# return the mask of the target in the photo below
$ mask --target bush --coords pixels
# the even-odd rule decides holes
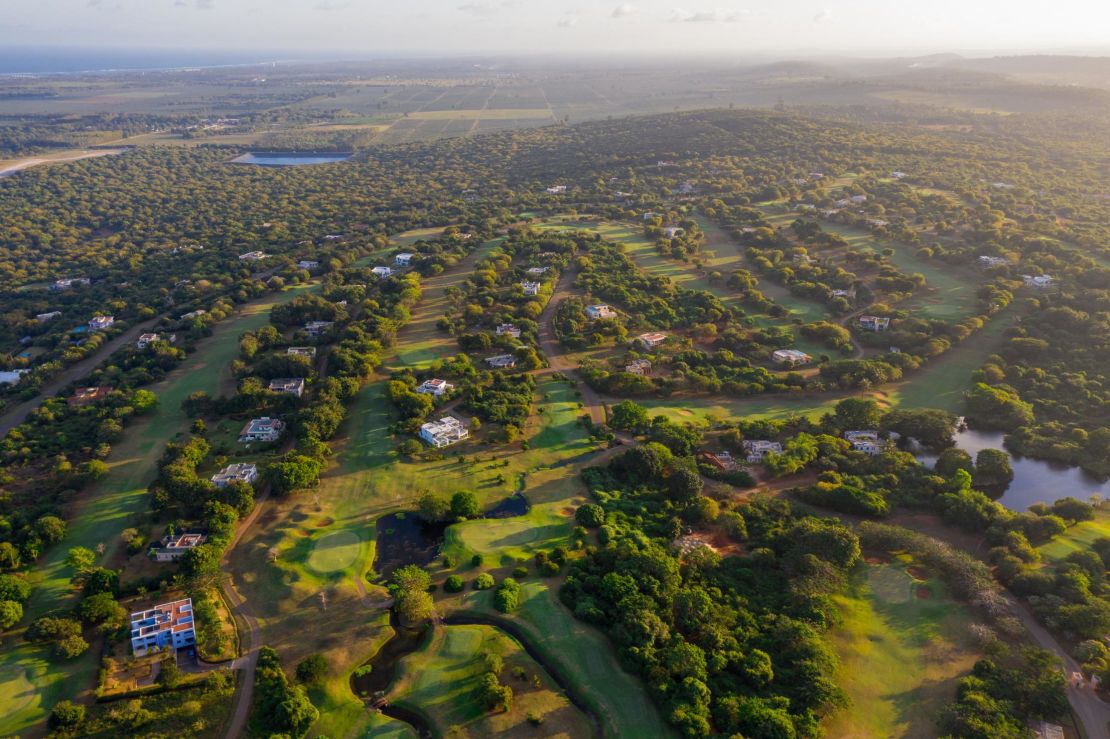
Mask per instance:
[[[56,704],[52,710],[48,720],[48,725],[54,729],[60,729],[75,728],[84,722],[86,710],[84,706],[72,703],[71,701],[63,700]]]
[[[523,578],[528,576],[528,570],[526,566],[519,566],[514,569],[512,574],[514,578]]]
[[[493,576],[488,573],[482,573],[475,578],[473,585],[475,590],[487,590],[493,587],[495,583]]]
[[[458,575],[450,575],[444,583],[444,590],[449,593],[454,593],[461,592],[464,587],[464,581],[462,577]]]
[[[327,663],[323,655],[317,653],[310,655],[304,659],[297,665],[296,672],[297,679],[302,683],[312,685],[319,684],[323,679],[327,671]]]
[[[599,505],[590,503],[582,506],[577,509],[575,513],[575,518],[578,523],[588,528],[596,528],[605,523],[605,516],[604,509]]]
[[[520,586],[513,578],[506,578],[498,587],[495,594],[494,603],[495,607],[500,611],[504,613],[509,613],[516,610],[519,606]]]

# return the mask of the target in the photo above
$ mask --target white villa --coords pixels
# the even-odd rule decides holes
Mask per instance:
[[[298,398],[302,397],[305,386],[305,380],[302,378],[278,378],[270,381],[268,388],[271,392],[293,395]]]
[[[284,422],[279,419],[273,419],[268,416],[248,421],[242,429],[238,438],[239,443],[262,442],[273,442],[279,439],[284,428]]]
[[[560,194],[565,193],[567,189],[567,185],[557,185],[546,188],[546,193],[551,194]]]
[[[454,386],[443,379],[430,379],[425,381],[416,388],[415,392],[421,394],[430,394],[437,397],[441,396],[451,390]]]
[[[372,268],[371,272],[380,278],[386,278],[391,276],[394,272],[392,268],[385,266],[377,266]]]
[[[545,266],[537,266],[526,269],[526,273],[532,275],[542,275],[549,271],[551,267]]]
[[[136,342],[136,348],[140,350],[146,349],[152,344],[160,340],[161,336],[157,333],[143,333],[138,338]]]
[[[646,376],[650,375],[652,367],[651,362],[646,359],[635,359],[625,366],[625,371],[631,374]]]
[[[0,385],[13,384],[17,384],[20,380],[21,376],[29,371],[25,369],[15,369],[17,370],[5,371],[0,371]]]
[[[684,228],[673,226],[664,227],[664,237],[668,239],[672,239],[676,237],[685,235],[686,232]]]
[[[180,558],[191,549],[204,543],[207,537],[198,533],[185,533],[173,536],[166,535],[161,541],[161,547],[152,548],[151,552],[155,561],[160,562],[175,561]]]
[[[650,332],[639,335],[637,339],[641,344],[647,348],[654,348],[664,343],[667,339],[667,335],[659,332]]]
[[[489,357],[484,360],[487,365],[492,369],[507,369],[515,367],[517,360],[513,354],[502,354]]]
[[[97,315],[88,321],[88,328],[93,331],[100,330],[104,330],[110,328],[114,325],[114,317],[112,316]]]
[[[987,255],[982,255],[977,258],[978,263],[981,268],[991,268],[1005,266],[1009,264],[1008,260],[1002,257],[991,256]]]
[[[617,315],[615,311],[608,305],[604,304],[599,304],[586,307],[585,311],[588,318],[593,319],[608,319],[615,318]]]
[[[242,262],[253,261],[259,261],[268,258],[268,255],[261,251],[252,251],[238,256],[238,260]]]
[[[250,484],[254,482],[258,477],[258,470],[257,465],[249,463],[237,463],[227,466],[211,477],[211,481],[217,488],[222,488],[233,482],[240,482]]]
[[[91,280],[88,278],[80,277],[78,278],[70,278],[60,279],[53,282],[49,289],[53,291],[61,291],[70,289],[79,286],[87,286],[91,284]]]
[[[891,318],[866,315],[859,318],[859,326],[863,329],[876,332],[886,331],[889,327]]]
[[[1053,283],[1053,277],[1049,275],[1040,275],[1036,276],[1026,275],[1022,275],[1025,285],[1040,289],[1051,287]]]
[[[750,463],[758,463],[762,461],[764,456],[769,453],[781,454],[783,450],[781,443],[775,441],[763,440],[746,440],[742,442],[746,455],[746,461]]]
[[[303,356],[309,358],[314,358],[316,355],[316,347],[287,347],[286,354],[290,356]]]
[[[527,281],[521,281],[520,285],[525,296],[534,296],[538,295],[541,285],[539,282]]]
[[[495,331],[496,335],[501,336],[507,335],[518,339],[521,335],[521,329],[517,328],[514,324],[508,323],[497,325]]]
[[[877,430],[854,430],[844,432],[843,437],[851,443],[853,450],[872,456],[878,455],[885,451],[889,442],[881,438]],[[890,432],[890,441],[899,438],[898,434]]]
[[[137,656],[143,656],[152,650],[159,650],[167,646],[178,649],[195,645],[195,633],[191,598],[186,598],[181,600],[160,604],[149,610],[132,613],[130,617],[130,636],[133,653]]]
[[[409,266],[415,255],[412,253],[400,253],[395,256],[394,261],[394,265],[398,267],[404,267]]]
[[[49,321],[57,317],[62,315],[62,311],[52,311],[45,313],[36,315],[35,318],[38,323],[44,323]]]
[[[304,324],[304,329],[309,336],[313,337],[317,337],[327,332],[334,323],[330,321],[311,321]]]
[[[441,448],[469,438],[469,430],[461,420],[453,416],[445,416],[437,421],[422,424],[419,434],[420,438],[436,448]]]
[[[813,360],[811,356],[799,350],[793,349],[780,349],[772,352],[772,358],[776,363],[787,365],[792,367],[807,364]]]
[[[300,260],[297,264],[298,268],[310,271],[318,269],[320,266],[320,262],[316,260]]]

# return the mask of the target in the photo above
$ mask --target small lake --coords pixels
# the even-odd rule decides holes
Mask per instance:
[[[1070,496],[1084,501],[1093,493],[1098,493],[1105,497],[1110,497],[1110,481],[1101,481],[1078,468],[1047,461],[1016,456],[1008,452],[1015,477],[997,500],[1009,509],[1021,512],[1027,510],[1030,505],[1040,502],[1050,504],[1061,498]],[[974,459],[979,450],[991,448],[1007,451],[1003,445],[1004,434],[1000,432],[965,429],[955,435],[956,446],[969,454]],[[936,456],[919,455],[917,459],[930,468],[936,461]]]
[[[274,167],[312,165],[342,162],[351,158],[354,154],[341,152],[328,153],[324,152],[252,152],[233,159],[231,163],[251,164],[259,166]]]

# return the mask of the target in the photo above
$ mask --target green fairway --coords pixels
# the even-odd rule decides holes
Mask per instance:
[[[847,595],[835,596],[843,620],[831,633],[831,640],[841,662],[837,672],[837,683],[847,692],[852,704],[825,721],[827,737],[931,737],[936,735],[935,720],[938,710],[954,697],[955,682],[969,671],[977,658],[969,628],[973,618],[967,610],[947,596],[939,579],[917,580],[907,572],[906,563],[870,565],[854,581]]]
[[[307,559],[307,566],[320,573],[329,573],[350,567],[359,557],[362,541],[358,535],[352,531],[342,530],[320,536],[313,544],[311,552]]]
[[[524,632],[531,646],[573,685],[582,686],[581,697],[602,722],[606,736],[667,738],[676,736],[673,729],[665,723],[659,710],[651,701],[640,679],[622,670],[611,645],[604,634],[574,617],[558,600],[555,585],[547,582],[523,581],[520,608],[511,618]],[[499,616],[492,608],[492,591],[471,591],[462,595],[457,605],[463,610]]]
[[[541,735],[577,737],[590,735],[589,718],[572,705],[544,669],[528,656],[516,641],[495,627],[483,625],[452,625],[437,628],[418,651],[406,657],[400,664],[397,678],[390,690],[390,698],[395,702],[413,708],[428,717],[441,735],[450,734],[453,726],[472,736],[534,736],[538,731],[526,721],[529,715],[542,718]],[[499,678],[513,689],[512,709],[507,712],[487,712],[478,705],[475,695],[481,677],[486,671],[485,657],[486,653],[499,655],[505,664]],[[524,671],[524,679],[512,676],[515,669]],[[538,677],[539,688],[531,681]]]
[[[119,533],[148,505],[147,486],[154,477],[164,444],[186,430],[188,420],[180,405],[194,391],[204,390],[214,395],[231,360],[238,354],[238,334],[267,324],[271,307],[298,294],[292,289],[275,296],[268,296],[245,306],[235,315],[216,325],[212,336],[199,342],[195,352],[163,380],[150,387],[160,402],[153,412],[132,422],[108,458],[109,473],[82,494],[71,511],[66,538],[46,553],[29,574],[34,587],[26,609],[24,624],[58,607],[65,607],[76,594],[63,559],[70,548],[82,546],[95,550],[101,545],[105,548],[99,563],[110,563],[120,546]],[[13,674],[24,668],[39,693],[15,711],[4,712],[3,729],[15,733],[22,732],[43,719],[54,703],[91,688],[99,660],[92,650],[74,661],[63,663],[47,662],[44,650],[21,641],[0,653],[0,673]]]
[[[1081,551],[1092,551],[1092,546],[1097,539],[1104,537],[1110,537],[1110,512],[1102,509],[1097,511],[1094,520],[1082,522],[1069,527],[1064,533],[1051,541],[1037,548],[1044,560],[1048,562],[1055,562],[1063,560],[1071,553]]]
[[[480,519],[454,524],[445,532],[444,553],[458,562],[466,562],[476,554],[482,555],[489,564],[496,562],[505,565],[530,560],[537,551],[549,551],[557,546],[570,547],[573,524],[567,500],[552,503],[536,504],[523,516],[494,519]],[[577,480],[560,478],[566,492],[572,495],[579,492]]]

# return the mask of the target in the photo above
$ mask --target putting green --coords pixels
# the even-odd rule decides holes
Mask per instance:
[[[313,570],[320,573],[329,573],[344,569],[352,565],[358,558],[362,542],[361,538],[353,532],[344,530],[326,534],[317,539],[307,560],[307,565]]]
[[[885,565],[869,568],[867,576],[868,585],[879,600],[889,603],[906,603],[912,598],[911,587],[914,583],[913,578],[903,569],[897,566]]]
[[[27,677],[26,670],[21,666],[16,666],[0,671],[0,711],[3,715],[10,716],[28,707],[37,696],[37,690]]]

